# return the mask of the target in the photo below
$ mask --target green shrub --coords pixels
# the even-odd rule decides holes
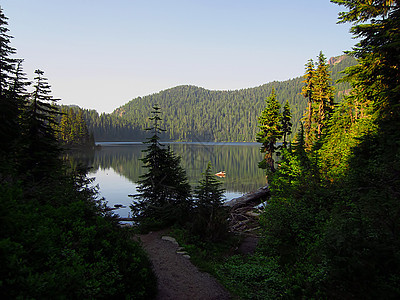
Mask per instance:
[[[40,205],[45,199],[36,200],[35,195],[31,194],[28,201],[24,199],[22,191],[17,183],[0,186],[1,215],[0,220],[0,259],[1,263],[0,280],[0,297],[4,299],[27,298],[45,299],[104,298],[116,298],[147,299],[153,297],[156,291],[156,280],[147,257],[137,242],[132,241],[130,232],[118,226],[114,219],[97,211],[90,199],[86,199],[63,182],[53,192],[49,192],[46,198],[59,197],[56,207],[50,203]]]
[[[277,260],[273,258],[269,258],[259,255],[245,257],[243,256],[236,255],[229,258],[223,263],[217,267],[216,273],[219,280],[231,291],[243,299],[276,299],[282,297],[285,289],[286,282]]]

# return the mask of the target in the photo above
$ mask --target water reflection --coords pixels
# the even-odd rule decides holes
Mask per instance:
[[[261,186],[265,183],[265,177],[257,165],[261,159],[261,155],[259,151],[259,145],[250,143],[242,145],[237,144],[191,143],[171,143],[169,145],[174,152],[181,157],[181,165],[186,171],[191,185],[196,185],[206,167],[208,162],[211,161],[215,172],[226,171],[226,177],[222,179],[225,189],[230,192],[243,193],[254,190]],[[96,151],[92,165],[94,170],[111,168],[128,179],[133,182],[137,182],[139,178],[145,171],[140,160],[143,156],[144,145],[140,144],[108,144],[100,149],[102,150]]]
[[[136,185],[129,180],[123,176],[117,173],[111,168],[107,169],[102,169],[100,168],[94,172],[90,173],[88,175],[96,178],[94,184],[100,186],[100,195],[106,199],[108,207],[114,207],[114,205],[120,205],[124,206],[113,211],[120,216],[126,218],[130,216],[130,210],[129,206],[132,202],[132,198],[127,195],[136,193]]]
[[[181,166],[186,170],[189,182],[193,188],[197,184],[209,161],[211,161],[215,172],[226,171],[226,178],[220,178],[226,191],[225,195],[228,200],[259,188],[265,184],[265,175],[257,166],[262,156],[259,150],[259,144],[248,143],[244,144],[240,143],[168,143],[174,153],[181,157]],[[136,183],[141,175],[146,172],[140,160],[143,156],[143,151],[146,146],[138,143],[103,143],[101,148],[93,153],[84,153],[74,154],[74,159],[81,161],[93,168],[89,175],[96,178],[96,182],[100,187],[100,193],[109,202],[109,206],[116,204],[129,205],[133,200],[126,195],[136,193]],[[129,208],[118,209],[118,214],[124,217],[128,216]]]

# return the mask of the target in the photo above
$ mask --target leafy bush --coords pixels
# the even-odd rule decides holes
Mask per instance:
[[[283,296],[285,284],[286,285],[285,278],[276,259],[272,258],[268,258],[261,255],[257,255],[245,257],[236,255],[229,258],[223,263],[217,267],[216,273],[219,280],[231,291],[243,299],[276,299]]]
[[[49,188],[47,198],[60,197],[57,207],[48,203],[39,206],[39,201],[32,194],[27,202],[18,183],[0,186],[1,213],[0,224],[0,259],[2,263],[0,281],[0,295],[2,299],[29,298],[127,298],[144,299],[154,296],[156,289],[156,281],[149,260],[138,244],[130,239],[130,232],[119,227],[111,217],[102,215],[93,205],[78,192],[70,191],[65,181],[52,192]]]

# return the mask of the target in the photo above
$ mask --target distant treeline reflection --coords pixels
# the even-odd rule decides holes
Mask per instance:
[[[219,144],[209,143],[172,143],[165,145],[171,147],[175,154],[181,156],[181,165],[186,170],[189,181],[192,187],[196,185],[206,167],[208,162],[211,161],[215,173],[222,171],[226,171],[226,177],[220,179],[224,184],[224,188],[229,192],[238,192],[243,193],[252,191],[264,185],[265,185],[265,176],[262,171],[257,166],[258,162],[262,159],[258,144],[251,144],[249,143],[241,145],[236,143]],[[119,144],[115,144],[103,145],[99,150],[90,152],[69,153],[68,155],[72,165],[76,165],[80,163],[91,167],[93,172],[99,169],[107,169],[111,168],[128,179],[133,182],[137,182],[139,178],[145,171],[140,160],[143,156],[142,150],[146,149],[144,144]]]

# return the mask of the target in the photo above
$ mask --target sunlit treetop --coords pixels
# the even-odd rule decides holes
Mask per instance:
[[[398,1],[394,0],[331,0],[331,2],[340,5],[346,6],[349,10],[348,12],[341,12],[339,15],[339,23],[353,22],[357,24],[373,19],[378,18],[386,18],[392,8],[398,7]]]

